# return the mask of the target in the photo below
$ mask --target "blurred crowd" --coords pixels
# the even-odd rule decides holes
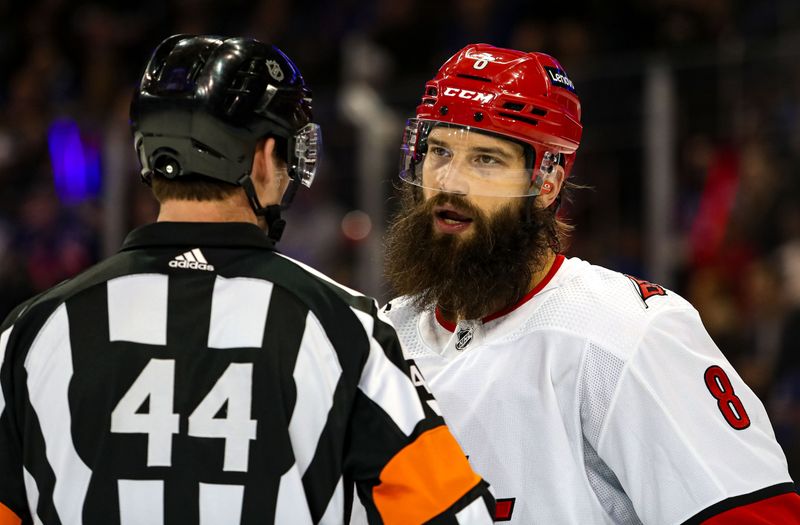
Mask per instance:
[[[0,2],[0,318],[23,300],[79,272],[117,248],[126,230],[155,219],[156,205],[139,180],[128,125],[128,102],[150,50],[164,37],[178,32],[252,36],[278,45],[299,64],[314,92],[314,108],[326,140],[323,172],[311,190],[298,195],[281,249],[350,285],[360,287],[358,262],[367,243],[380,243],[380,231],[393,206],[392,186],[398,146],[383,150],[364,140],[371,125],[349,115],[342,86],[363,85],[378,98],[376,103],[397,125],[394,142],[399,143],[403,119],[413,112],[424,83],[447,57],[470,41],[546,52],[558,57],[571,77],[583,102],[584,139],[575,166],[575,181],[587,186],[564,211],[577,228],[568,254],[645,278],[652,278],[647,256],[655,247],[667,242],[672,258],[666,285],[696,305],[712,337],[768,407],[778,439],[786,450],[795,480],[800,480],[800,323],[800,72],[800,4],[794,0],[739,2],[732,0],[638,0],[544,3],[519,0],[318,0],[141,0],[137,2],[60,0]],[[643,129],[646,116],[644,88],[648,67],[655,62],[666,66],[675,96],[674,196],[668,194],[671,236],[651,239],[644,225],[647,209]],[[367,174],[372,152],[386,159]],[[368,177],[377,182],[377,194],[362,191]],[[367,256],[366,263],[380,269],[381,261]],[[386,300],[387,290],[366,289]]]

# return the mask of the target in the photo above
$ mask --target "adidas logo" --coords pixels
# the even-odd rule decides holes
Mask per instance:
[[[182,268],[209,271],[214,271],[214,266],[208,263],[199,248],[185,252],[184,254],[183,254],[176,257],[169,262],[169,266],[173,268]]]

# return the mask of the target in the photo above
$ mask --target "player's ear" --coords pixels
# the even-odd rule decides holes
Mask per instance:
[[[565,172],[563,166],[557,166],[553,171],[545,177],[541,190],[537,199],[536,198],[537,207],[542,208],[546,208],[555,202],[562,188],[565,178]]]

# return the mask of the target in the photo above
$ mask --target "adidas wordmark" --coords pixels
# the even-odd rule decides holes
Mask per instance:
[[[176,257],[169,262],[169,266],[173,268],[181,268],[201,270],[210,271],[214,271],[214,266],[208,263],[199,248],[185,252],[184,254],[183,254]]]

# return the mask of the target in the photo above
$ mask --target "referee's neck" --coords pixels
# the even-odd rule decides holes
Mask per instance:
[[[169,199],[161,203],[157,222],[247,222],[259,225],[259,223],[255,214],[244,196],[237,194],[223,200],[204,201]]]

